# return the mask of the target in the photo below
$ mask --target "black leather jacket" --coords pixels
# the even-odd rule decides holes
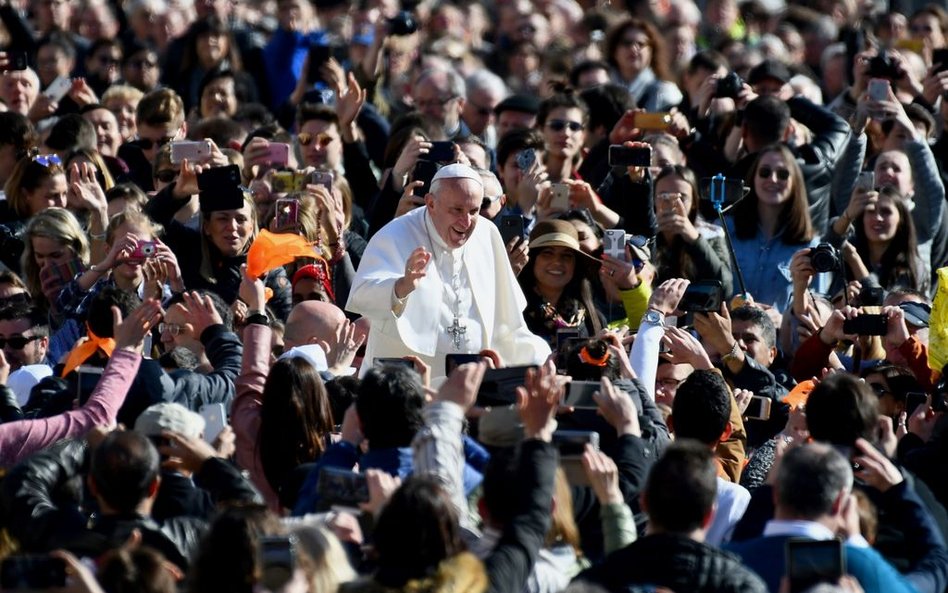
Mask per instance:
[[[158,522],[150,517],[138,515],[102,515],[93,511],[95,503],[83,495],[81,486],[88,463],[88,448],[84,440],[67,440],[59,443],[31,457],[14,468],[3,481],[0,496],[2,512],[0,519],[25,552],[44,553],[60,547],[81,555],[94,556],[124,543],[135,528],[142,533],[143,542],[160,550],[173,562],[185,570],[209,523],[208,516],[176,516]],[[231,501],[261,502],[262,498],[234,466],[222,459],[214,458],[208,460],[194,477],[195,485],[209,492],[216,504]]]

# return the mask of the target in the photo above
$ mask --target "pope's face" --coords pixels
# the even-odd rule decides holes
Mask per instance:
[[[484,195],[483,186],[470,179],[447,179],[437,181],[436,194],[427,194],[426,201],[429,215],[435,228],[450,249],[454,249],[464,245],[473,232],[478,219]]]

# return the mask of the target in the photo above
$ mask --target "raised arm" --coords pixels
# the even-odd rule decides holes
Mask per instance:
[[[100,380],[90,398],[83,407],[48,418],[21,421],[0,425],[0,465],[10,466],[22,459],[60,440],[83,435],[94,426],[114,424],[117,413],[123,402],[140,366],[144,337],[161,318],[161,308],[157,301],[148,299],[124,320],[117,308],[113,307],[115,350]]]

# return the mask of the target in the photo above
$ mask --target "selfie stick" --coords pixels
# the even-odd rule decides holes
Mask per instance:
[[[710,192],[710,199],[714,208],[718,215],[726,238],[726,243],[732,259],[741,290],[742,295],[748,295],[743,275],[738,262],[729,230],[724,218],[724,212],[732,207],[733,204],[726,209],[723,206],[725,199],[725,184],[726,178],[720,173],[711,177]]]

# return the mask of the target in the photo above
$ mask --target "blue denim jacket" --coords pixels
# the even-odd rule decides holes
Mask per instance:
[[[328,448],[307,476],[302,486],[292,514],[298,516],[314,512],[319,501],[316,489],[321,467],[334,467],[352,470],[358,462],[360,472],[364,472],[368,469],[380,469],[394,476],[404,478],[413,472],[413,451],[411,447],[389,448],[378,450],[371,450],[361,456],[358,448],[345,441],[334,444]],[[464,437],[464,452],[466,460],[463,477],[465,494],[469,494],[480,485],[483,478],[482,472],[488,457],[486,450],[468,437]]]
[[[782,312],[788,307],[792,293],[792,278],[790,270],[790,263],[794,253],[803,248],[816,246],[819,242],[818,237],[806,243],[783,243],[783,228],[773,238],[767,239],[761,231],[753,239],[741,239],[735,233],[733,219],[729,217],[726,221],[733,241],[735,256],[744,278],[747,290],[753,297],[755,302],[774,306],[778,310]],[[811,288],[817,292],[823,293],[828,282],[829,274],[818,274]],[[741,290],[735,274],[735,291]]]

